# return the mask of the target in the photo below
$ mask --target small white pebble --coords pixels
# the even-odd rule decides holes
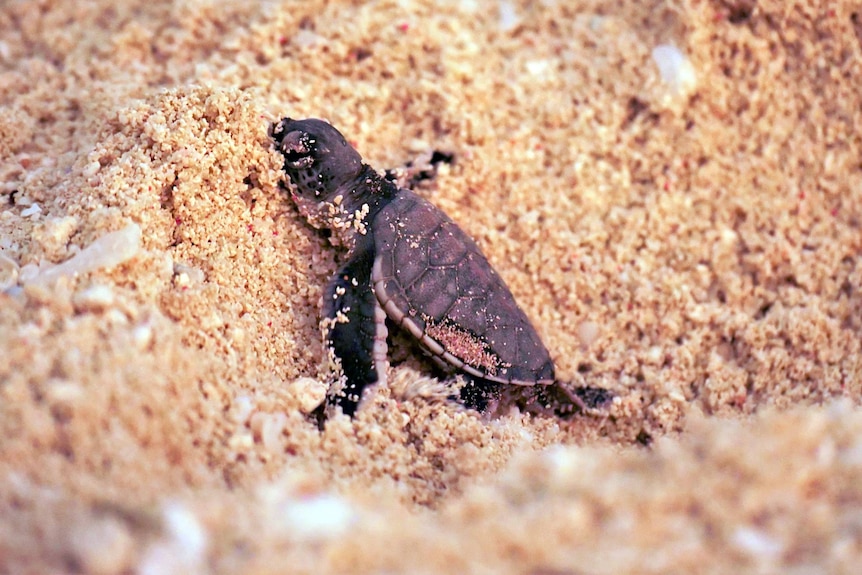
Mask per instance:
[[[112,289],[106,285],[96,285],[74,294],[72,300],[73,305],[78,312],[100,312],[112,306],[115,302],[115,295]]]
[[[183,505],[175,503],[167,506],[164,511],[164,520],[170,534],[179,548],[183,549],[189,558],[200,559],[207,547],[207,536],[195,515]]]
[[[731,538],[733,545],[742,551],[747,553],[761,560],[773,561],[779,558],[784,549],[784,545],[778,540],[767,533],[761,530],[746,526],[738,528],[733,534]]]
[[[166,506],[163,513],[164,524],[167,534],[149,545],[141,560],[137,570],[138,575],[178,575],[199,572],[202,564],[208,543],[208,537],[201,524],[191,511],[176,502]]]
[[[126,572],[131,566],[134,547],[134,541],[126,526],[116,518],[108,517],[98,520],[88,525],[71,530],[70,537],[71,551],[77,562],[83,568],[83,572],[97,575]]]
[[[299,400],[301,413],[307,414],[311,413],[315,409],[324,401],[327,389],[326,384],[315,379],[307,377],[303,377],[293,381],[290,385],[291,393]]]
[[[720,242],[728,246],[734,246],[738,241],[738,235],[734,229],[728,228],[723,228],[720,233]]]
[[[652,56],[658,67],[663,82],[668,85],[675,95],[686,95],[692,92],[696,86],[697,80],[694,67],[685,55],[677,48],[671,45],[659,45],[653,49]]]
[[[234,398],[229,415],[230,418],[233,422],[244,425],[248,420],[254,410],[254,403],[251,397],[247,395],[240,395]]]
[[[543,76],[549,70],[551,66],[551,61],[544,59],[540,60],[531,60],[526,62],[525,66],[528,73],[534,76]]]
[[[662,361],[664,357],[664,352],[662,346],[651,346],[647,351],[646,358],[651,365],[659,365]]]
[[[418,138],[413,138],[407,142],[405,147],[409,151],[413,153],[419,153],[427,151],[431,148],[430,144],[426,141]]]
[[[579,324],[577,328],[577,334],[580,341],[584,347],[588,347],[594,343],[600,334],[600,330],[597,323],[590,321],[584,321]]]
[[[86,164],[82,170],[82,175],[87,178],[94,176],[99,170],[101,166],[98,161],[93,161]]]
[[[240,327],[236,326],[229,330],[228,335],[230,339],[235,345],[239,346],[243,345],[246,340],[247,331]]]
[[[148,323],[143,323],[134,327],[132,333],[132,338],[135,345],[139,350],[144,350],[149,347],[153,340],[153,331],[152,326]]]
[[[205,273],[198,268],[177,262],[173,267],[177,285],[181,286],[188,286],[193,283],[198,284],[205,282]]]
[[[505,32],[512,30],[518,25],[520,21],[513,3],[507,0],[501,0],[499,3],[499,25],[501,30]]]
[[[292,43],[299,48],[310,47],[320,44],[324,44],[326,39],[322,36],[308,29],[299,29],[292,38]]]
[[[552,445],[543,451],[541,455],[542,460],[548,463],[552,475],[556,475],[562,477],[571,477],[579,472],[578,466],[579,460],[572,450],[562,445]],[[549,477],[549,479],[554,479],[554,477]]]
[[[708,322],[710,317],[708,311],[706,307],[702,305],[691,305],[686,311],[689,319],[697,323],[704,324]]]
[[[137,571],[139,575],[176,575],[200,572],[209,541],[207,534],[200,522],[188,508],[178,503],[170,503],[163,508],[163,519],[166,533],[149,546],[143,556]]]
[[[40,215],[42,210],[38,204],[34,203],[20,213],[22,217],[28,217]]]
[[[15,196],[15,204],[19,206],[29,206],[33,204],[33,200],[25,194],[19,194]]]
[[[342,499],[334,495],[325,494],[314,497],[290,501],[284,505],[283,516],[289,531],[303,539],[309,540],[329,538],[333,539],[346,532],[357,516],[350,506]]]
[[[129,318],[125,313],[115,307],[113,307],[105,310],[104,317],[108,325],[113,327],[129,325]]]
[[[252,449],[254,445],[254,438],[251,432],[247,430],[242,430],[232,435],[228,440],[228,447],[237,454],[245,453]]]
[[[53,403],[62,404],[69,404],[84,396],[84,391],[80,384],[75,382],[60,378],[51,378],[46,383],[46,398]]]

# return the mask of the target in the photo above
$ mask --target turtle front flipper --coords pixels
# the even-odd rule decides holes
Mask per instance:
[[[336,365],[339,378],[330,388],[326,402],[328,406],[339,405],[344,413],[351,416],[355,413],[366,387],[384,380],[387,368],[386,347],[387,330],[385,324],[385,314],[379,305],[371,286],[371,269],[373,261],[373,247],[371,242],[358,242],[351,258],[330,281],[325,290],[321,324],[330,357]]]

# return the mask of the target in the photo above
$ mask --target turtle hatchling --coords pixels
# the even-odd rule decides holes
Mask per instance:
[[[326,397],[327,411],[337,406],[352,416],[360,405],[364,392],[370,385],[385,383],[387,371],[387,319],[412,337],[438,364],[464,374],[467,384],[460,389],[460,399],[469,407],[494,413],[502,405],[514,404],[532,412],[561,415],[590,412],[605,405],[613,395],[606,390],[593,387],[572,387],[556,381],[554,363],[531,323],[475,242],[447,215],[411,190],[401,188],[368,166],[338,130],[320,119],[284,119],[271,126],[271,135],[281,153],[292,199],[311,226],[331,230],[330,242],[347,250],[346,260],[324,290],[321,326],[331,356],[341,372]]]

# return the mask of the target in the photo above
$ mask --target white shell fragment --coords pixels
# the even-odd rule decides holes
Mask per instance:
[[[781,555],[785,549],[784,545],[779,539],[760,529],[747,526],[740,526],[731,536],[731,542],[738,549],[760,561],[772,564],[780,559]]]
[[[33,203],[22,211],[21,214],[22,217],[29,217],[36,216],[40,215],[42,211],[40,207],[37,203]]]
[[[588,321],[582,321],[577,328],[577,334],[582,346],[587,347],[591,346],[599,336],[601,331],[599,326],[596,322]]]
[[[347,531],[356,518],[355,512],[345,500],[337,496],[328,494],[322,494],[312,497],[292,500],[286,503],[283,508],[283,516],[286,526],[293,535],[302,540],[318,540],[335,538]]]
[[[662,80],[670,89],[674,96],[686,96],[694,91],[697,81],[695,69],[691,62],[679,49],[672,45],[658,45],[652,51],[652,56],[658,67]]]
[[[513,3],[507,0],[500,1],[498,6],[499,14],[499,26],[501,31],[506,32],[513,30],[519,25],[520,19]]]
[[[165,507],[163,512],[164,534],[149,545],[143,554],[137,573],[141,575],[175,575],[193,573],[199,573],[209,542],[209,537],[203,526],[191,510],[178,503],[171,503]]]
[[[135,542],[128,527],[119,519],[112,517],[104,517],[70,530],[69,539],[71,553],[77,564],[83,568],[84,572],[96,575],[109,575],[113,573],[129,572],[134,556]]]
[[[95,285],[74,294],[72,302],[76,310],[80,312],[101,312],[113,306],[116,298],[114,293],[110,286],[104,285]]]
[[[36,276],[27,281],[37,285],[47,285],[65,276],[71,277],[100,269],[111,268],[132,258],[141,250],[142,232],[140,226],[136,224],[131,224],[122,229],[106,234],[89,245],[67,261],[40,271]]]

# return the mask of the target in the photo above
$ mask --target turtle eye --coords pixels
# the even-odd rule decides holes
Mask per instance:
[[[280,145],[280,149],[285,159],[287,165],[293,168],[301,168],[306,169],[313,165],[314,161],[314,146],[315,142],[305,131],[294,131],[285,135]]]

